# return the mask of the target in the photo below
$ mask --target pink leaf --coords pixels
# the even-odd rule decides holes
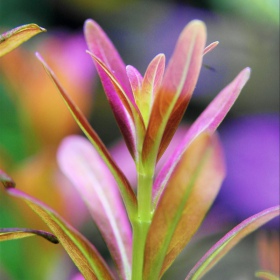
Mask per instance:
[[[189,146],[201,133],[206,132],[211,134],[215,131],[226,115],[236,100],[239,95],[241,90],[248,80],[250,75],[250,68],[245,68],[229,85],[222,90],[219,94],[207,107],[193,124],[187,132],[186,135],[181,143],[159,173],[154,184],[153,191],[154,203],[156,204],[170,176],[181,157],[184,152]]]
[[[132,104],[130,100],[119,83],[116,79],[114,75],[106,65],[97,57],[93,54],[89,52],[94,60],[104,72],[107,76],[112,84],[115,91],[114,101],[111,99],[109,99],[114,114],[124,138],[130,152],[134,159],[137,157],[136,150],[138,135],[139,134],[143,135],[144,131],[144,125],[141,114],[138,109],[136,105]]]
[[[134,128],[135,119],[132,116],[131,109],[136,110],[137,106],[136,106],[127,75],[125,65],[117,51],[112,43],[105,33],[97,23],[92,20],[88,20],[85,22],[84,29],[85,37],[91,54],[94,61],[102,83],[107,97],[124,138],[133,157],[135,157],[136,149],[136,138]],[[128,109],[128,103],[132,105]]]
[[[117,185],[110,172],[98,154],[91,145],[85,138],[78,136],[69,136],[63,140],[58,152],[58,160],[60,167],[66,176],[70,179],[85,202],[106,243],[117,266],[122,279],[131,279],[131,247],[132,237],[130,225],[127,216],[126,212],[121,200]]]

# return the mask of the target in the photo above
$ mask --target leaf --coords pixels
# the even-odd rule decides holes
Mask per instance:
[[[141,119],[141,116],[136,105],[127,75],[125,65],[117,51],[112,43],[100,26],[94,20],[86,20],[84,27],[84,34],[92,57],[95,64],[109,102],[120,129],[124,137],[126,143],[131,154],[134,159],[136,158],[137,145],[136,140],[137,138],[135,134],[135,122]],[[142,121],[140,121],[140,125],[136,125],[136,129],[140,126]]]
[[[120,56],[118,52],[106,34],[98,24],[92,19],[85,20],[84,28],[84,32],[86,41],[90,51],[93,54],[104,63],[109,70],[113,73],[116,79],[121,86],[124,90],[131,102],[135,104],[129,81],[126,72],[126,67]],[[102,78],[104,73],[100,73],[100,77],[102,82],[106,81],[106,77]],[[105,89],[107,86],[105,84]]]
[[[138,104],[136,98],[136,102],[138,105],[142,114],[146,126],[147,126],[154,101],[156,95],[158,91],[161,86],[162,81],[165,68],[165,57],[163,54],[159,54],[151,61],[145,73],[143,80],[141,95],[138,96]]]
[[[155,181],[153,188],[153,197],[154,205],[156,205],[159,198],[166,185],[166,183],[171,175],[173,171],[185,150],[187,150],[189,146],[199,135],[205,132],[211,134],[215,131],[226,115],[236,100],[240,93],[242,89],[248,80],[250,76],[250,68],[245,68],[229,85],[222,90],[219,94],[208,106],[197,119],[190,128],[187,132],[184,138],[181,143],[170,158],[164,165],[158,175]]]
[[[204,275],[223,257],[238,243],[245,237],[260,227],[280,214],[280,206],[275,206],[258,213],[245,220],[238,225],[229,232],[212,247],[198,262],[190,272],[187,277],[186,280],[190,279],[194,280],[199,279]]]
[[[206,39],[206,30],[203,22],[196,20],[188,24],[182,32],[178,40],[176,47],[168,65],[166,72],[164,76],[162,85],[155,98],[143,146],[143,161],[153,165],[158,160],[165,150],[173,136],[181,120],[189,102],[196,84],[202,63],[203,52]]]
[[[14,49],[37,34],[46,31],[45,29],[35,24],[27,24],[15,28],[0,35],[0,57],[6,54]]]
[[[93,145],[110,170],[118,184],[121,194],[129,216],[136,213],[137,206],[137,202],[136,197],[127,179],[120,169],[116,164],[112,158],[106,147],[101,140],[97,134],[93,129],[83,114],[79,109],[73,102],[69,96],[62,87],[54,74],[50,68],[38,53],[37,56],[44,67],[46,71],[53,81],[57,87],[70,112],[79,126]]]
[[[140,112],[137,106],[130,101],[123,89],[116,79],[114,75],[106,65],[97,57],[93,53],[88,52],[94,60],[99,67],[103,69],[104,72],[108,77],[114,88],[116,96],[112,97],[109,101],[111,105],[113,111],[118,124],[123,135],[128,148],[132,156],[136,162],[138,161],[137,146],[138,146],[137,139],[139,142],[140,136],[144,135],[144,123]]]
[[[131,276],[131,259],[132,237],[131,229],[124,206],[123,206],[116,183],[107,167],[87,139],[79,136],[70,136],[64,139],[58,150],[58,159],[59,165],[64,173],[71,181],[87,205],[91,215],[98,227],[106,243],[121,276],[124,279],[130,280]]]
[[[12,188],[8,188],[7,191],[10,194],[23,200],[49,227],[56,236],[59,241],[71,258],[77,267],[86,279],[114,279],[109,269],[106,264],[93,245],[83,236],[75,229],[69,224],[65,221],[56,213],[51,209],[38,200],[30,196],[19,190]]]
[[[135,101],[138,107],[139,108],[140,108],[139,105],[141,95],[143,78],[142,76],[136,68],[130,65],[129,64],[126,68],[127,74],[131,87]]]
[[[33,236],[40,236],[51,242],[55,244],[59,243],[58,239],[52,234],[48,232],[40,230],[29,229],[25,228],[0,228],[0,241],[3,241],[17,239]]]
[[[266,271],[259,271],[255,273],[255,276],[264,280],[279,280],[279,276],[273,274],[273,273]]]
[[[202,134],[199,138],[195,140],[184,154],[175,169],[160,199],[155,211],[146,242],[144,271],[145,279],[158,279],[167,269],[190,240],[199,227],[207,212],[218,192],[225,173],[223,156],[218,138],[207,134]]]

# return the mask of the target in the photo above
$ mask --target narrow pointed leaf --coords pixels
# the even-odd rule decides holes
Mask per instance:
[[[203,54],[206,38],[206,29],[204,23],[196,20],[187,25],[179,37],[175,50],[171,58],[164,76],[161,88],[156,95],[148,126],[143,148],[143,160],[154,163],[156,159],[158,160],[165,150],[173,136],[181,120],[189,102],[197,81],[201,67]]]
[[[221,91],[217,97],[213,100],[192,125],[181,143],[169,159],[162,168],[157,177],[153,187],[153,197],[155,206],[161,194],[165,187],[167,182],[177,163],[180,159],[185,150],[188,149],[189,145],[202,133],[206,132],[211,134],[215,131],[226,115],[236,100],[239,95],[241,90],[248,80],[250,76],[250,68],[245,68],[230,84]]]
[[[1,228],[0,231],[0,241],[12,240],[17,239],[33,236],[40,236],[49,241],[52,243],[56,244],[59,243],[58,239],[54,235],[50,233],[45,231],[32,229],[22,228]]]
[[[118,184],[121,194],[129,216],[135,214],[137,206],[137,202],[136,197],[126,177],[125,176],[116,164],[105,146],[86,118],[76,105],[73,102],[69,96],[62,87],[54,74],[50,68],[38,54],[37,55],[38,59],[40,60],[44,67],[46,71],[53,81],[57,87],[62,97],[75,120],[104,161],[113,175]]]
[[[128,77],[127,78],[126,68],[120,56],[112,43],[105,33],[97,23],[92,20],[87,20],[84,26],[84,30],[86,41],[95,64],[102,83],[108,100],[110,104],[121,131],[124,137],[129,150],[133,158],[135,158],[137,149],[136,145],[135,124],[134,126],[136,114],[132,117],[131,109],[135,111],[137,107],[133,96]]]
[[[147,126],[149,120],[150,114],[156,94],[158,91],[161,85],[165,68],[165,57],[163,54],[159,54],[152,60],[147,69],[143,79],[143,84],[142,89],[141,96],[138,97],[139,101],[138,101],[140,110],[144,119],[145,125]]]
[[[60,217],[58,214],[38,200],[30,196],[19,190],[12,188],[7,189],[8,193],[23,200],[49,227],[56,236],[59,241],[64,248],[67,252],[75,264],[86,279],[114,279],[109,269],[104,261],[92,244],[74,228]]]
[[[114,76],[114,75],[106,65],[97,57],[93,54],[89,52],[94,60],[109,78],[115,90],[116,98],[112,104],[110,98],[109,100],[116,119],[132,157],[137,160],[137,154],[136,152],[137,148],[137,144],[136,140],[139,139],[139,135],[144,135],[144,123],[141,114],[136,105],[131,103],[130,99],[127,96],[123,89]],[[119,106],[116,106],[116,102],[119,103]]]
[[[276,206],[267,209],[245,220],[229,232],[212,247],[199,261],[190,272],[185,280],[191,279],[193,280],[200,279],[223,257],[238,243],[245,237],[254,231],[280,214],[280,206]]]
[[[221,182],[224,176],[224,162],[218,138],[204,134],[196,140],[184,154],[173,173],[163,194],[156,208],[146,242],[144,274],[147,279],[158,279],[166,270],[190,240],[199,227],[220,188]]]
[[[45,29],[35,24],[27,24],[18,27],[6,32],[1,35],[0,36],[0,57],[6,54],[14,49],[37,34],[46,31]]]
[[[113,258],[117,266],[119,273],[123,279],[131,280],[131,257],[132,235],[130,226],[125,209],[122,203],[116,183],[107,167],[87,139],[79,136],[69,136],[63,140],[58,152],[58,160],[60,167],[66,176],[70,179],[85,202],[106,243]]]
[[[115,76],[117,80],[126,93],[132,104],[134,101],[133,95],[130,86],[128,78],[126,72],[126,67],[120,56],[118,52],[106,34],[98,24],[94,20],[90,19],[85,21],[84,30],[85,38],[90,51],[92,53],[102,61],[107,67]],[[100,77],[102,82],[106,81],[106,74],[103,80],[103,74],[105,73],[100,73]]]

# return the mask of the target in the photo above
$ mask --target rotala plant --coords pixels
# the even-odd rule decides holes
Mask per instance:
[[[94,62],[115,117],[131,155],[134,160],[138,178],[136,192],[114,161],[107,149],[81,112],[71,100],[48,65],[38,53],[37,56],[54,82],[72,114],[89,141],[80,136],[70,136],[64,139],[58,151],[58,162],[63,172],[73,183],[84,200],[109,249],[116,268],[117,274],[108,266],[92,244],[67,222],[46,205],[15,188],[12,180],[3,172],[1,177],[8,193],[23,200],[44,220],[76,265],[85,279],[109,279],[144,280],[160,279],[182,250],[189,242],[199,227],[215,198],[225,174],[223,154],[219,140],[215,131],[235,101],[250,75],[250,69],[246,68],[226,87],[216,97],[187,131],[180,144],[155,178],[155,166],[167,147],[181,120],[190,100],[197,81],[202,63],[203,56],[217,46],[215,42],[206,47],[206,28],[203,22],[196,20],[188,24],[181,33],[172,56],[165,71],[165,58],[163,54],[159,54],[152,60],[143,77],[133,66],[125,66],[114,46],[97,23],[92,20],[87,20],[84,29],[90,55]],[[199,279],[208,271],[240,240],[279,214],[279,206],[265,210],[244,221],[228,233],[205,254],[188,274],[186,279]],[[19,238],[18,230],[2,229],[2,239]],[[37,231],[28,232],[22,229],[19,234],[37,234]]]

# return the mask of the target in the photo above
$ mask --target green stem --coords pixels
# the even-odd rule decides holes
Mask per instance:
[[[143,166],[138,165],[137,172],[138,170],[138,214],[133,223],[133,248],[132,271],[132,280],[142,280],[143,269],[144,259],[144,253],[145,249],[146,239],[151,222],[152,218],[152,190],[154,169],[148,168],[143,168]]]

